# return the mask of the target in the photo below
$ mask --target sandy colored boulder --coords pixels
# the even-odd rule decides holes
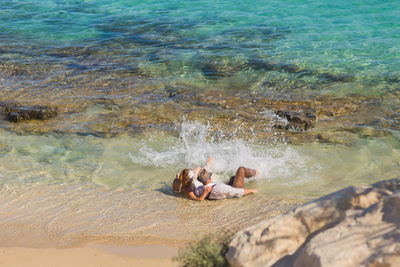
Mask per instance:
[[[399,266],[400,252],[400,178],[384,181],[365,187],[349,187],[298,207],[281,216],[266,221],[237,233],[230,242],[226,258],[232,266],[356,266]]]

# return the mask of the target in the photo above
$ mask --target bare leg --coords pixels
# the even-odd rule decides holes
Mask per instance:
[[[239,167],[237,170],[236,175],[231,177],[230,180],[228,184],[236,188],[244,188],[244,177],[249,178],[256,175],[257,173],[257,171],[253,169],[243,167]]]

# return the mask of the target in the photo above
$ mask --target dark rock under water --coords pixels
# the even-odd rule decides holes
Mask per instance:
[[[302,109],[294,110],[278,110],[276,113],[277,115],[286,119],[287,123],[284,125],[280,124],[276,126],[276,127],[294,131],[302,132],[314,127],[316,119],[315,110],[308,108],[305,110],[303,107]]]
[[[57,108],[46,106],[37,105],[31,106],[24,106],[13,104],[9,104],[2,102],[4,103],[0,103],[1,110],[6,119],[11,122],[19,122],[25,120],[46,120],[56,116],[57,114]]]
[[[56,101],[41,99],[19,103],[17,110],[12,102],[2,102],[3,114],[13,121],[22,121],[17,124],[3,124],[2,127],[13,131],[31,133],[45,133],[54,132],[61,134],[94,135],[100,137],[109,137],[126,133],[133,135],[163,131],[174,135],[179,133],[179,124],[185,120],[198,121],[205,124],[210,124],[210,135],[223,133],[227,138],[235,138],[256,140],[274,140],[278,137],[292,143],[316,142],[329,143],[349,143],[360,138],[391,135],[391,128],[396,129],[396,109],[391,112],[383,106],[379,98],[360,96],[355,95],[347,98],[340,98],[321,96],[306,100],[290,100],[274,99],[241,91],[229,91],[223,92],[216,90],[199,91],[196,87],[186,87],[182,85],[171,86],[153,90],[130,91],[127,98],[118,98],[103,96],[84,101],[73,98],[71,102],[67,97]],[[33,118],[43,120],[51,117],[58,113],[57,119],[34,123],[24,119]],[[8,108],[6,114],[4,107],[14,106],[14,109]],[[49,107],[57,106],[57,110]]]

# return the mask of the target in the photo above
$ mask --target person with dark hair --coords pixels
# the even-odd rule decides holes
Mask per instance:
[[[178,174],[173,183],[173,190],[180,193],[188,196],[192,199],[201,201],[205,199],[220,199],[237,197],[241,197],[248,194],[257,192],[257,189],[244,189],[244,178],[251,178],[259,173],[255,170],[244,167],[239,167],[236,172],[235,176],[232,176],[227,184],[212,182],[212,173],[208,171],[210,165],[213,157],[209,157],[207,164],[203,168],[197,167],[193,170],[185,169],[180,173]],[[196,187],[193,181],[195,178],[204,185]]]
[[[192,199],[201,201],[205,199],[212,188],[205,188],[201,186],[196,187],[194,183],[194,179],[196,179],[201,168],[202,167],[197,167],[192,170],[186,168],[179,173],[174,180],[172,186],[174,191],[188,196]],[[208,168],[212,161],[212,157],[210,157],[206,164],[203,168]]]

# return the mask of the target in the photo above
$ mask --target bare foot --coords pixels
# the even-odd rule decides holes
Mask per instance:
[[[258,193],[258,190],[256,189],[249,189],[249,193],[253,193],[254,195],[254,193]]]
[[[250,194],[256,193],[259,191],[256,189],[244,189],[244,193],[245,195]]]

